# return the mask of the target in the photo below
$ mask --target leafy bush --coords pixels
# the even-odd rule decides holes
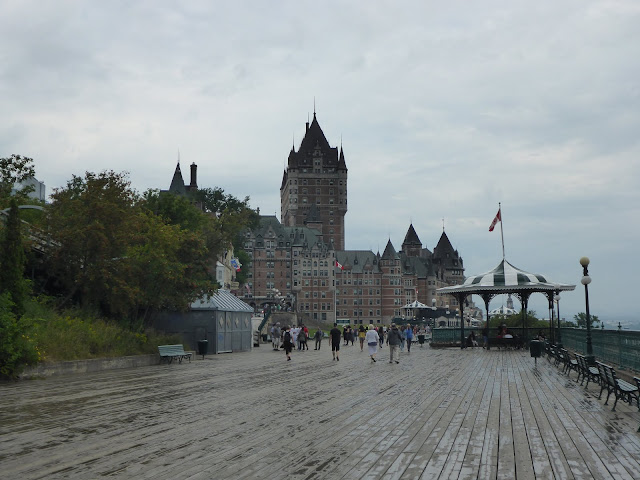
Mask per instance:
[[[0,295],[0,378],[13,378],[17,377],[24,367],[29,365],[33,365],[42,360],[41,350],[39,348],[35,339],[30,333],[30,327],[26,319],[16,317],[12,310],[13,304],[9,298],[9,294],[6,292]]]
[[[3,377],[15,378],[25,365],[32,365],[44,361],[60,361],[157,353],[157,345],[181,343],[181,337],[174,335],[168,335],[149,329],[143,332],[131,331],[113,322],[96,317],[90,312],[75,309],[59,314],[52,308],[50,299],[42,298],[29,301],[25,304],[26,313],[19,321],[11,311],[11,304],[7,295],[3,295],[0,299],[0,370]]]

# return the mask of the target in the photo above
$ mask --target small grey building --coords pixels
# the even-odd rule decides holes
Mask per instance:
[[[193,303],[188,312],[161,312],[153,322],[155,328],[164,332],[181,334],[185,348],[197,351],[197,341],[208,339],[208,353],[222,353],[238,351],[249,351],[252,347],[251,317],[253,313],[253,309],[228,291],[220,289],[214,295],[200,299]]]

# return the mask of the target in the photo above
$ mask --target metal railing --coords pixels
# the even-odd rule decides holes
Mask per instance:
[[[636,371],[640,371],[640,332],[636,331],[614,330],[604,330],[593,328],[591,331],[593,354],[597,360],[613,364],[622,369]],[[586,330],[574,328],[561,328],[562,344],[566,348],[586,355]]]
[[[621,369],[636,371],[640,371],[640,331],[606,330],[594,328],[591,332],[593,353],[596,360],[615,365]],[[565,348],[586,355],[586,329],[562,327],[560,332],[562,344]],[[432,338],[431,342],[435,345],[460,345],[460,328],[437,328],[432,330]],[[549,329],[529,328],[531,329],[511,328],[512,333],[523,339],[528,350],[528,341],[534,338],[541,329],[547,340],[551,338]],[[465,338],[474,330],[478,342],[482,345],[482,328],[465,328]],[[493,328],[490,333],[490,339],[495,338],[496,332]]]

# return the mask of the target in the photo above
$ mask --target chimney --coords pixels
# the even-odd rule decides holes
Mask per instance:
[[[309,130],[309,123],[307,120],[306,125],[306,132],[310,131]]]
[[[191,177],[190,184],[190,188],[195,189],[197,189],[197,165],[193,162],[190,167]]]

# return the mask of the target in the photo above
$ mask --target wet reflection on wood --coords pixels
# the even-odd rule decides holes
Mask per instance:
[[[536,367],[528,352],[414,348],[410,354],[402,353],[400,365],[387,363],[385,348],[374,365],[358,347],[342,347],[340,362],[332,361],[329,350],[294,352],[293,360],[286,363],[284,355],[265,346],[251,352],[198,358],[189,363],[154,366],[0,385],[0,477],[27,479],[83,478],[224,479],[314,479],[559,478],[640,478],[640,412],[622,401],[614,413],[597,398],[599,386],[590,384],[587,390],[545,359],[539,359]]]

